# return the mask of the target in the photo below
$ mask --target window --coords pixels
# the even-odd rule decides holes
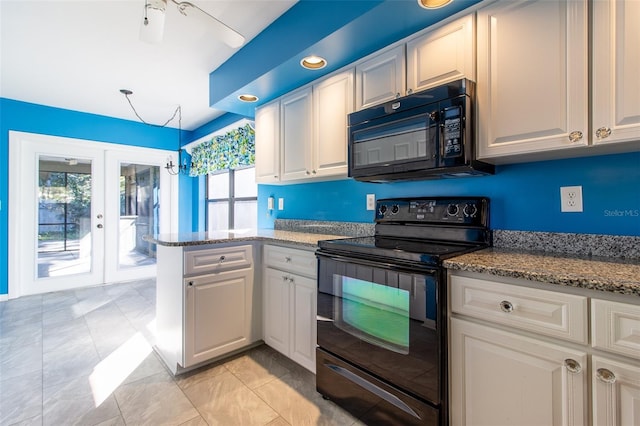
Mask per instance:
[[[257,185],[255,181],[255,167],[246,167],[233,170],[224,170],[207,175],[206,231],[233,229],[257,228]]]

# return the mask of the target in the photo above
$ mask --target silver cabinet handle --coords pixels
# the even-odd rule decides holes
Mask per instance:
[[[409,88],[407,91],[407,95],[408,93],[409,95],[413,93],[413,89]]]
[[[100,229],[102,229],[104,227],[103,224],[97,224],[97,228]]]
[[[572,144],[573,143],[580,141],[583,137],[583,133],[580,131],[572,131],[569,135],[569,140]]]
[[[596,372],[596,377],[601,381],[608,384],[612,384],[616,382],[616,378],[615,374],[611,371],[607,369],[603,368],[599,368]]]
[[[103,215],[102,214],[98,214],[97,217],[97,219],[102,219],[103,217]]]
[[[501,301],[500,304],[500,309],[504,312],[509,313],[513,311],[514,307],[512,303],[508,301]]]
[[[310,175],[310,172],[308,170],[304,173],[306,173],[306,175]]]
[[[312,174],[316,175],[315,174],[317,173],[316,170],[312,170]]]
[[[188,286],[193,286],[194,284],[194,282],[193,281],[189,281],[188,284]]]
[[[292,258],[288,256],[285,257],[285,262],[288,263],[290,263],[292,260]]]
[[[401,97],[401,95],[399,92],[395,94],[397,95],[396,96],[395,95],[396,99]]]
[[[581,372],[582,368],[579,362],[573,359],[567,358],[569,359],[565,359],[564,364],[564,365],[570,373],[576,374]]]
[[[221,257],[220,255],[219,262],[219,263],[223,263],[225,260],[226,258],[223,254]]]
[[[600,139],[604,139],[610,136],[611,134],[611,129],[607,127],[601,127],[597,129],[595,133],[597,138]]]

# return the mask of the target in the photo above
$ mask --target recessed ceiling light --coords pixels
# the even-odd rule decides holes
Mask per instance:
[[[249,94],[243,94],[238,96],[238,99],[244,102],[255,102],[259,99],[257,96]]]
[[[323,58],[315,55],[311,55],[304,58],[300,61],[301,66],[307,69],[315,70],[323,68],[327,65],[327,61]]]
[[[426,9],[436,9],[445,6],[453,1],[454,0],[417,0],[418,4],[422,7]]]

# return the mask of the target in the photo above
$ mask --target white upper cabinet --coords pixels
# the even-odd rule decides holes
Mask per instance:
[[[312,153],[311,149],[312,129],[312,111],[311,86],[291,93],[281,98],[281,145],[282,149],[281,156],[281,180],[297,180],[312,176]]]
[[[272,183],[346,177],[348,169],[347,138],[347,115],[354,111],[354,75],[353,68],[336,74],[283,96],[277,100],[256,109],[256,182],[261,183]]]
[[[592,96],[592,139],[594,144],[606,144],[614,142],[633,141],[640,141],[640,1],[593,1],[592,40],[593,45],[592,76],[593,83]]]
[[[475,38],[474,15],[469,15],[451,23],[424,34],[407,42],[407,94],[423,90],[452,81],[463,78],[475,80]]]
[[[478,129],[478,152],[480,158],[487,158],[546,152],[567,147],[586,145],[588,140],[588,73],[587,0],[530,0],[496,2],[478,11],[477,22],[478,77],[477,81]]]
[[[401,45],[389,50],[386,50],[379,54],[357,65],[356,66],[356,109],[361,109],[403,96],[406,92],[405,79],[405,63],[404,52],[405,46]]]
[[[256,147],[256,157],[255,162],[256,182],[261,183],[271,183],[278,182],[280,178],[280,101],[275,101],[257,108],[255,117],[256,127],[255,139]]]
[[[347,138],[347,115],[354,110],[353,70],[338,74],[313,86],[313,112],[314,116],[313,137],[313,171],[318,176],[347,176],[348,169]]]

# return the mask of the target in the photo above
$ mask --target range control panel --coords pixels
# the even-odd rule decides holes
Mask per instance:
[[[376,223],[386,223],[391,222],[412,223],[458,224],[468,226],[488,226],[488,198],[482,197],[459,197],[455,198],[443,197],[422,197],[416,198],[381,199],[377,201],[376,210]]]

